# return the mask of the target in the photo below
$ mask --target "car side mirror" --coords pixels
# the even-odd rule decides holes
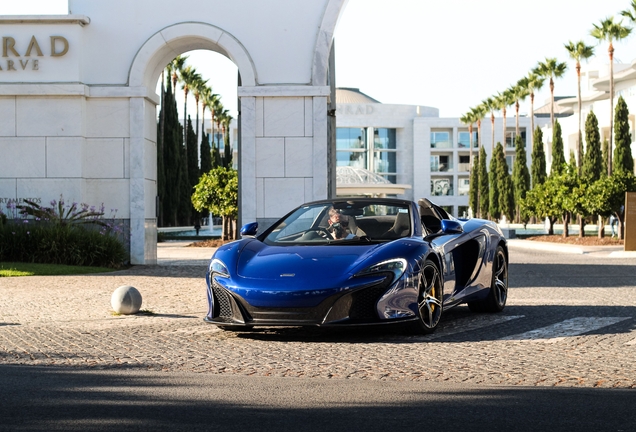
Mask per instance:
[[[245,225],[241,228],[240,233],[241,237],[255,237],[258,231],[258,222],[253,222]]]
[[[442,232],[446,234],[458,234],[463,232],[463,230],[462,226],[458,221],[446,219],[443,219],[441,222]]]

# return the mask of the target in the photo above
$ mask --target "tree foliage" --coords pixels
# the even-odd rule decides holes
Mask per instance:
[[[619,220],[619,228],[618,233],[619,239],[624,239],[624,230],[623,230],[624,216],[625,192],[636,192],[636,180],[633,173],[618,170],[610,176],[603,176],[589,187],[586,196],[586,205],[587,211],[591,214],[599,214],[606,217],[613,214]]]
[[[178,216],[178,212],[181,195],[181,190],[180,186],[182,173],[182,138],[183,134],[182,127],[179,122],[176,103],[172,89],[172,81],[168,77],[164,104],[164,108],[166,112],[162,117],[165,122],[163,135],[164,141],[162,146],[163,156],[164,187],[158,190],[161,209],[164,224],[168,226],[177,226],[179,223]]]
[[[550,175],[560,174],[564,171],[566,163],[565,158],[564,151],[564,147],[561,127],[559,122],[556,119],[555,122],[553,131],[552,150],[552,159]]]
[[[583,160],[582,173],[582,177],[591,183],[599,179],[603,170],[602,154],[601,149],[600,134],[596,115],[591,111],[587,116],[585,124],[585,134],[586,148]]]
[[[546,179],[546,159],[545,155],[542,130],[537,126],[534,132],[531,167],[532,183],[532,189],[544,183]]]
[[[604,139],[602,147],[602,164],[603,172],[602,176],[607,176],[608,174],[609,158],[610,153],[609,148],[609,141],[606,139]]]
[[[223,228],[223,239],[233,239],[235,236],[234,232],[228,233],[226,230],[227,226],[225,222],[227,220],[234,221],[238,214],[238,175],[237,171],[230,168],[222,167],[215,167],[209,172],[202,175],[199,182],[195,187],[191,199],[194,207],[198,212],[206,209],[212,214],[219,215],[224,219]]]
[[[629,113],[628,108],[622,96],[619,96],[615,111],[614,132],[615,142],[613,158],[613,165],[615,172],[620,170],[631,173],[634,173],[634,162],[631,151],[631,138],[629,122]]]
[[[469,187],[469,206],[472,211],[474,217],[480,217],[479,212],[479,154],[473,158],[473,165],[470,172]]]
[[[518,134],[515,139],[515,146],[516,150],[515,155],[515,159],[513,165],[513,170],[512,179],[514,190],[514,200],[517,204],[525,197],[527,192],[530,188],[530,174],[527,165],[527,158],[525,146],[520,136]]]
[[[479,207],[480,217],[484,219],[488,217],[489,207],[489,176],[487,168],[487,157],[486,152],[483,146],[480,149],[478,160],[479,160],[478,176],[479,186]]]
[[[522,214],[535,216],[541,219],[547,218],[549,222],[548,234],[554,234],[554,224],[561,214],[561,210],[558,206],[557,201],[558,189],[560,186],[557,175],[546,179],[544,183],[538,185],[528,192],[525,199],[520,204]]]
[[[501,219],[502,211],[500,196],[501,192],[501,187],[500,178],[504,177],[500,175],[499,169],[501,158],[503,157],[505,163],[505,156],[503,156],[503,148],[500,142],[498,142],[490,162],[489,173],[489,181],[490,185],[489,194],[489,210],[490,218],[494,220]]]

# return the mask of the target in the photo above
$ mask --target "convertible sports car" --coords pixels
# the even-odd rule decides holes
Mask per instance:
[[[425,198],[416,202],[384,198],[342,198],[302,204],[257,236],[258,223],[247,224],[241,230],[242,239],[222,246],[213,255],[206,275],[209,310],[205,320],[227,330],[244,330],[256,326],[324,326],[371,325],[406,322],[417,332],[430,333],[435,330],[445,309],[464,303],[474,312],[499,312],[505,308],[508,285],[508,253],[506,241],[495,223],[479,219],[457,220]]]

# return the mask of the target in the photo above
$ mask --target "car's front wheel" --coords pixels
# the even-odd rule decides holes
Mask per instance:
[[[435,331],[441,319],[443,307],[443,288],[441,276],[438,268],[434,262],[430,260],[426,260],[420,275],[418,294],[418,314],[419,318],[415,325],[415,330],[420,333],[429,334]]]

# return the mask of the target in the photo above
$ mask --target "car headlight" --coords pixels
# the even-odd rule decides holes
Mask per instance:
[[[214,258],[210,263],[208,271],[210,275],[210,276],[214,276],[229,277],[229,272],[227,268],[223,262],[218,259]]]
[[[372,275],[376,273],[387,272],[392,272],[394,276],[393,280],[396,281],[403,275],[407,268],[407,260],[400,258],[394,259],[385,261],[371,266],[364,270],[358,273],[356,276],[365,276]]]

